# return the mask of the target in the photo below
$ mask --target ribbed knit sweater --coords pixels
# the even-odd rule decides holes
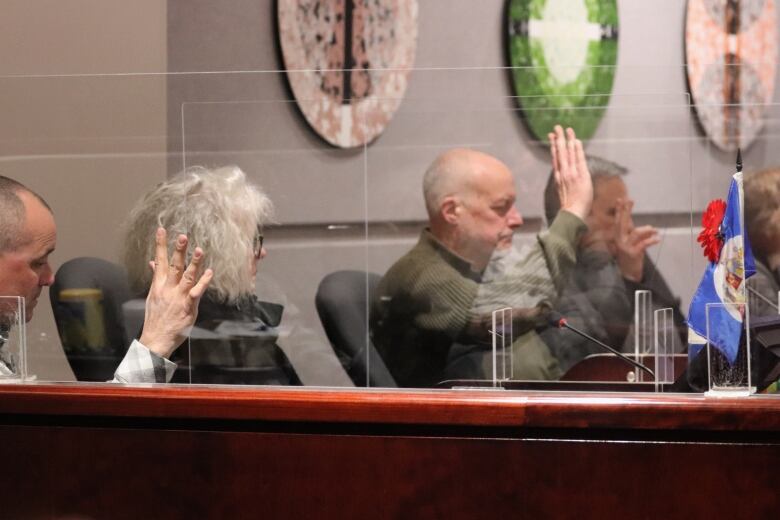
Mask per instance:
[[[472,324],[481,320],[491,311],[506,306],[528,308],[550,305],[576,259],[576,245],[586,226],[577,216],[562,210],[549,229],[538,236],[535,244],[521,255],[511,257],[511,265],[505,265],[496,272],[489,268],[487,273],[473,272],[470,263],[445,247],[427,230],[422,231],[418,244],[391,267],[381,281],[372,299],[371,314],[371,334],[375,345],[399,385],[407,387],[430,387],[450,377],[485,377],[487,370],[484,359],[485,347],[490,340],[486,330],[474,330]],[[526,333],[514,340],[515,364],[519,371],[514,378],[537,379],[553,379],[561,376],[557,364],[544,344],[533,331],[533,324],[529,323]],[[479,352],[480,360],[462,363],[463,353]],[[448,371],[448,363],[457,368]]]

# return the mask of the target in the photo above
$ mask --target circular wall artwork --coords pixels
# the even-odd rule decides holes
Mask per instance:
[[[413,65],[416,45],[418,8],[417,0],[278,0],[277,16],[282,53],[287,74],[296,101],[308,123],[321,137],[334,146],[345,148],[360,146],[373,140],[383,131],[400,104],[408,83],[409,70]]]
[[[573,127],[580,138],[587,139],[593,135],[608,104],[613,85],[618,45],[618,16],[616,0],[510,0],[507,7],[508,39],[508,53],[512,71],[513,86],[528,126],[536,137],[544,140],[555,123]]]
[[[686,15],[685,49],[688,80],[698,118],[710,139],[722,150],[731,151],[749,146],[763,126],[764,105],[772,102],[778,50],[777,18],[774,0],[689,0]]]

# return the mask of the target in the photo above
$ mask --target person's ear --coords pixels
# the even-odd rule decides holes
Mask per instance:
[[[456,225],[459,220],[461,212],[461,206],[458,200],[455,197],[451,196],[445,198],[442,202],[440,208],[440,213],[445,222],[452,225]]]

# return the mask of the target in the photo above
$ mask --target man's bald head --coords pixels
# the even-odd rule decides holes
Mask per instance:
[[[51,285],[54,280],[53,270],[49,263],[49,257],[56,247],[56,227],[51,210],[42,198],[18,182],[0,175],[0,295],[24,297],[27,321],[31,319],[43,287]]]
[[[515,206],[515,191],[513,177],[507,166],[497,159],[487,154],[469,149],[458,148],[449,150],[439,155],[425,173],[423,181],[423,192],[429,219],[431,233],[448,248],[469,261],[476,270],[483,270],[494,249],[509,247],[515,229],[523,222]]]
[[[0,176],[0,253],[13,249],[19,245],[19,241],[21,237],[25,221],[25,205],[23,201],[20,197],[20,193],[27,193],[31,195],[47,208],[51,213],[51,209],[44,199],[34,192],[19,182],[4,176]]]
[[[423,180],[423,194],[429,217],[433,219],[439,212],[443,201],[447,197],[456,195],[463,198],[469,198],[480,184],[480,179],[492,172],[498,172],[502,174],[511,175],[507,167],[499,160],[485,153],[470,149],[462,148],[455,148],[444,152],[437,157],[425,173]]]
[[[39,202],[51,213],[51,209],[47,202],[39,195],[21,183],[10,178],[0,175],[0,253],[13,249],[18,246],[24,229],[26,209],[20,194],[25,193],[30,195]]]

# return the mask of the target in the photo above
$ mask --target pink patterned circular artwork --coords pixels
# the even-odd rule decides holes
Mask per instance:
[[[688,80],[699,120],[711,140],[721,149],[731,151],[749,146],[762,128],[764,109],[773,97],[778,47],[775,4],[774,0],[688,0],[685,41]]]
[[[417,0],[278,0],[278,19],[282,53],[293,94],[306,120],[319,135],[332,145],[343,148],[355,147],[370,142],[382,132],[399,106],[407,86],[409,73],[414,61],[417,33]]]

